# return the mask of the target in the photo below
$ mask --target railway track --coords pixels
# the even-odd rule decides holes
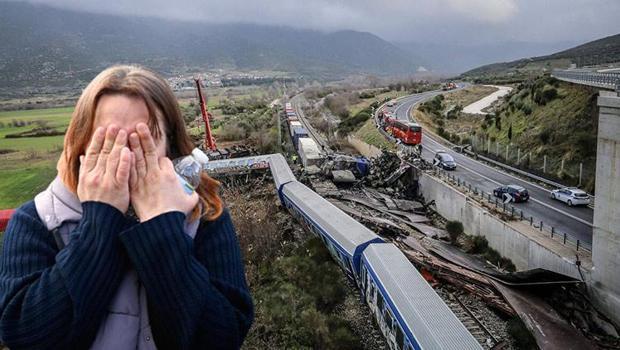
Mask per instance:
[[[502,349],[506,343],[497,339],[484,325],[472,311],[472,310],[465,305],[459,298],[457,294],[452,293],[448,293],[448,298],[444,299],[446,303],[460,321],[481,345],[491,349]]]
[[[300,122],[308,132],[309,136],[320,146],[322,150],[330,152],[331,150],[328,143],[320,133],[318,133],[306,118],[303,109],[299,100],[304,97],[296,94],[290,101],[295,111]]]

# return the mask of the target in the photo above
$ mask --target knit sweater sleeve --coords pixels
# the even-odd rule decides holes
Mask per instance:
[[[145,287],[148,299],[150,322],[157,347],[164,349],[191,349],[198,348],[231,349],[239,348],[253,321],[253,305],[246,283],[241,255],[235,232],[228,211],[215,221],[202,225],[194,240],[183,232],[185,215],[179,212],[169,212],[133,227],[120,235],[132,263]]]
[[[3,342],[12,349],[34,348],[38,349],[61,348],[86,348],[93,339],[108,305],[121,280],[124,260],[121,256],[117,236],[125,222],[123,214],[110,205],[96,202],[83,202],[83,217],[71,235],[70,243],[59,252],[52,235],[39,219],[33,202],[28,202],[14,213],[4,234],[3,251],[0,260],[0,335]]]

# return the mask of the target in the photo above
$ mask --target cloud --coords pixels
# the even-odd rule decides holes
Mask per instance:
[[[585,41],[620,32],[620,22],[616,19],[620,10],[620,1],[616,0],[225,0],[105,0],[30,0],[33,2],[77,10],[124,15],[149,16],[214,23],[225,23],[236,22],[288,26],[299,28],[329,31],[348,29],[371,32],[391,41],[479,43],[515,41],[540,42]]]
[[[518,12],[518,8],[515,0],[443,0],[449,9],[470,19],[493,23],[502,22],[515,16]]]

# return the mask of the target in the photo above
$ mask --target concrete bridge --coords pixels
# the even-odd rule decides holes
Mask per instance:
[[[620,73],[612,72],[600,72],[583,69],[570,69],[568,70],[555,70],[552,72],[552,76],[560,80],[583,85],[586,85],[598,88],[612,90],[616,90],[620,89]]]

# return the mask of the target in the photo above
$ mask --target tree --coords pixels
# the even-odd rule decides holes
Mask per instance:
[[[512,130],[512,125],[510,124],[508,131],[508,139],[511,140],[512,140],[512,135],[513,137]]]
[[[448,233],[450,237],[450,239],[453,244],[457,242],[458,237],[462,234],[463,234],[464,230],[463,224],[459,221],[454,220],[454,221],[451,220],[446,223],[446,230]]]

